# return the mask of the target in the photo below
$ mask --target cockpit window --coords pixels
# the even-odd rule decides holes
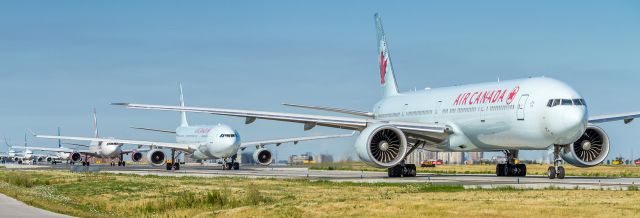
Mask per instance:
[[[581,99],[574,99],[572,100],[574,105],[584,105],[583,100]]]
[[[548,103],[547,104],[548,107],[554,107],[559,105],[568,106],[574,105],[575,106],[585,106],[586,104],[584,100],[585,99],[550,99]]]

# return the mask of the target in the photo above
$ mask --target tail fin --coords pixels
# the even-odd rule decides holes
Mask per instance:
[[[60,126],[59,128],[58,126],[57,130],[58,136],[61,136]],[[58,147],[61,148],[62,147],[61,143],[61,139],[58,139]]]
[[[93,111],[93,124],[94,136],[95,138],[99,138],[98,124],[96,112],[96,108],[94,106]]]
[[[376,26],[378,45],[379,62],[380,70],[381,85],[383,88],[383,92],[384,96],[392,96],[398,94],[397,85],[391,61],[387,43],[382,24],[382,21],[379,15],[376,13],[374,16]]]
[[[27,147],[27,133],[25,133],[24,138],[24,146]]]
[[[186,112],[184,111],[182,111],[181,114],[181,122],[180,126],[182,127],[186,127],[189,126],[188,123],[186,116]],[[183,107],[185,106],[184,101],[183,90],[181,82],[179,85],[180,93],[179,102],[181,107]]]

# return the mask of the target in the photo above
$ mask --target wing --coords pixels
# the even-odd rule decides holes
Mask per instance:
[[[355,110],[338,108],[331,107],[315,106],[304,105],[283,103],[283,105],[287,106],[294,107],[309,109],[326,111],[340,113],[348,114],[358,116],[369,117],[373,118],[374,114],[370,112],[359,111]]]
[[[245,149],[244,148],[252,146],[262,146],[270,144],[274,144],[279,145],[285,143],[292,142],[296,144],[301,141],[317,140],[322,139],[338,138],[354,136],[355,132],[351,134],[332,135],[316,136],[299,137],[293,138],[286,138],[269,140],[255,141],[244,142],[241,144],[241,148]]]
[[[242,117],[246,118],[246,124],[250,124],[257,119],[261,119],[300,123],[304,123],[304,129],[309,130],[317,125],[322,126],[362,131],[368,124],[375,123],[384,123],[396,126],[402,130],[427,133],[446,134],[450,132],[450,128],[445,125],[432,123],[422,123],[406,122],[386,121],[367,118],[360,118],[316,115],[301,114],[272,112],[245,110],[213,108],[192,107],[153,105],[122,103],[112,103],[115,105],[124,106],[128,108],[154,110],[181,111],[231,116]]]
[[[156,132],[169,133],[176,134],[176,131],[172,130],[153,129],[153,128],[136,127],[130,127],[130,128],[139,130],[150,131]]]
[[[69,153],[74,151],[74,150],[66,148],[59,148],[41,147],[23,147],[17,146],[19,147],[13,147],[11,148],[18,149],[25,149],[37,151],[43,151],[60,152],[67,152]]]
[[[626,124],[630,123],[632,121],[636,118],[640,118],[640,112],[631,112],[629,113],[611,114],[607,115],[603,115],[593,116],[589,118],[589,123],[602,123],[622,120]]]
[[[54,139],[66,140],[85,141],[96,141],[102,143],[108,143],[129,144],[156,147],[174,149],[189,152],[193,152],[192,148],[201,145],[199,144],[183,144],[162,142],[142,141],[137,140],[133,140],[109,138],[98,138],[82,137],[60,136],[38,135],[34,135],[39,138]]]

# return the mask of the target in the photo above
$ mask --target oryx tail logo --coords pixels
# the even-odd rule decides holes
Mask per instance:
[[[506,101],[507,104],[511,104],[516,96],[519,90],[519,86],[517,86],[509,93],[507,98]]]
[[[380,56],[380,72],[381,82],[380,80],[381,85],[385,85],[385,79],[387,67],[387,61],[389,61],[385,58],[384,51],[381,51]]]

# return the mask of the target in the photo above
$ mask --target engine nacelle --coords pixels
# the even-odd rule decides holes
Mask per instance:
[[[144,157],[143,153],[135,151],[131,155],[131,159],[133,162],[137,162],[141,161]]]
[[[50,162],[49,163],[53,161],[55,159],[52,157],[47,157],[46,160],[46,162]]]
[[[152,166],[163,166],[165,162],[165,154],[163,151],[155,149],[152,150],[148,152],[147,151],[147,156],[146,158]]]
[[[383,124],[372,124],[363,130],[358,137],[354,145],[357,153],[361,160],[372,166],[382,168],[390,168],[400,163],[404,158],[406,154],[408,145],[406,137],[401,130],[391,125]]]
[[[602,163],[606,158],[609,152],[610,144],[609,138],[605,131],[599,127],[590,125],[579,139],[575,142],[564,147],[561,156],[563,160],[572,165],[580,167],[591,167]]]
[[[71,153],[70,157],[69,155],[71,161],[76,162],[80,162],[82,159],[82,157],[80,153],[73,152],[75,153]]]
[[[41,162],[45,160],[45,158],[43,157],[37,157],[37,162]]]
[[[260,148],[254,152],[253,157],[254,161],[262,165],[270,165],[272,162],[273,161],[272,154],[269,150],[262,148]]]

